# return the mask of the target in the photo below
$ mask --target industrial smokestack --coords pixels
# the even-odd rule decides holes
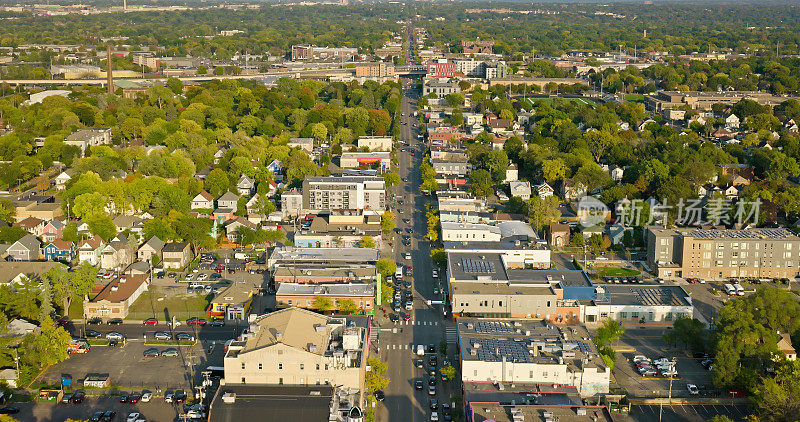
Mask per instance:
[[[127,11],[127,0],[123,0],[123,11]]]
[[[107,44],[107,50],[106,48],[107,56],[107,86],[108,94],[111,95],[114,93],[113,81],[111,55],[111,46]]]

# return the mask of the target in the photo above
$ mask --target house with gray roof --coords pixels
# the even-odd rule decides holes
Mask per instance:
[[[41,241],[35,236],[31,234],[28,234],[12,244],[7,250],[8,258],[9,260],[22,261],[32,261],[41,259]]]

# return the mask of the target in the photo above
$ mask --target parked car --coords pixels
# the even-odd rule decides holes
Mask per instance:
[[[129,401],[129,396],[125,394],[122,394],[119,399],[119,403],[128,403]]]
[[[83,403],[83,402],[85,398],[85,392],[81,391],[77,391],[77,392],[73,394],[71,398],[71,402],[74,404],[78,404]]]
[[[154,348],[149,348],[144,351],[143,354],[144,357],[159,357],[161,354],[159,350]]]
[[[699,391],[698,387],[694,384],[687,384],[687,389],[690,395],[699,395]]]
[[[94,325],[98,325],[102,324],[103,320],[99,317],[94,317],[87,320],[87,324]]]
[[[175,334],[175,339],[179,341],[193,341],[195,340],[195,336],[191,334],[183,332],[182,332]]]
[[[114,319],[110,319],[107,323],[109,325],[119,325],[123,324],[123,320],[120,318],[112,318]]]
[[[110,332],[105,335],[106,339],[113,340],[120,340],[120,341],[124,339],[124,337],[121,333],[115,332]]]
[[[19,413],[20,409],[19,407],[13,406],[2,406],[4,407],[0,407],[0,414],[15,414]]]
[[[142,396],[140,401],[145,403],[150,402],[153,396],[151,392],[143,392]]]
[[[223,319],[212,319],[209,324],[211,326],[216,327],[220,327],[225,325],[225,323]]]
[[[102,333],[99,332],[94,330],[86,330],[85,335],[86,338],[99,338],[103,336]]]
[[[158,324],[158,320],[155,318],[149,318],[147,319],[142,321],[142,324],[145,325],[156,325]]]
[[[179,356],[179,350],[175,348],[168,348],[161,352],[161,356],[168,357],[172,357]]]
[[[172,335],[166,332],[161,331],[154,333],[154,337],[158,340],[170,340],[172,339]]]
[[[140,394],[136,393],[132,394],[127,398],[129,399],[129,403],[134,404],[138,403],[141,399],[142,396]]]
[[[190,325],[205,326],[207,322],[206,320],[201,318],[200,318],[195,317],[191,318],[186,321],[188,325]]]

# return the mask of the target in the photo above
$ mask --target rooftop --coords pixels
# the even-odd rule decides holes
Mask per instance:
[[[276,264],[287,265],[291,263],[307,264],[313,262],[338,262],[361,263],[374,262],[379,259],[379,250],[368,248],[297,248],[289,246],[276,247],[269,259]]]
[[[298,283],[290,283],[282,282],[277,290],[277,295],[301,295],[306,296],[310,295],[319,296],[344,296],[363,297],[367,296],[372,297],[375,293],[375,288],[373,284],[361,283],[345,284],[337,283],[304,284]]]
[[[475,318],[458,318],[457,325],[461,355],[463,360],[470,361],[527,363],[569,365],[579,368],[587,366],[604,368],[605,364],[599,354],[586,328],[580,325],[560,326],[540,320],[483,319]]]
[[[691,297],[681,286],[675,285],[641,285],[636,287],[619,285],[606,285],[596,287],[597,291],[597,297],[596,302],[614,305],[635,305],[658,306],[692,306]]]
[[[548,422],[552,421],[567,422],[612,421],[610,415],[605,407],[597,406],[585,406],[581,404],[570,406],[557,405],[553,406],[541,405],[502,405],[495,403],[472,403],[472,422],[516,422],[520,421],[531,422]]]
[[[112,303],[119,303],[128,299],[142,284],[148,282],[148,275],[144,274],[138,274],[134,275],[122,275],[109,282],[95,297],[91,299],[91,302],[97,302],[102,300],[106,300]]]
[[[329,385],[303,386],[273,385],[229,385],[222,386],[217,390],[209,409],[209,422],[238,422],[256,420],[267,422],[283,422],[289,420],[296,422],[316,422],[328,420],[335,388]],[[225,403],[223,396],[234,399],[232,403]]]

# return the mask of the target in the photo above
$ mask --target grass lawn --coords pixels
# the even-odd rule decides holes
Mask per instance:
[[[71,302],[68,311],[68,317],[71,319],[79,319],[83,318],[83,302],[82,298],[74,298]]]
[[[638,102],[643,102],[644,100],[644,95],[640,94],[627,94],[629,95],[625,95],[624,99],[627,101]]]
[[[144,292],[133,304],[130,308],[129,313],[126,319],[140,320],[152,317],[156,317],[160,320],[167,320],[174,316],[178,319],[184,319],[192,317],[204,317],[210,302],[206,299],[206,295],[196,294],[169,296],[157,290]]]
[[[626,268],[610,267],[606,267],[598,269],[598,275],[602,277],[627,277],[639,275],[641,271]]]

